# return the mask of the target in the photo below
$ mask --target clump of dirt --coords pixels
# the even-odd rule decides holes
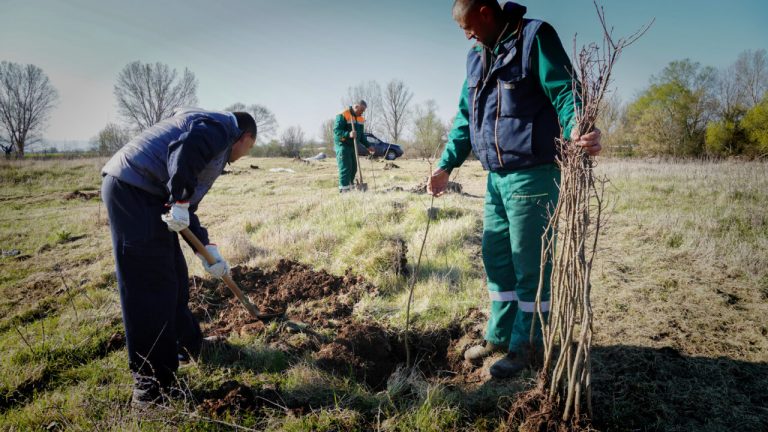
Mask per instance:
[[[357,325],[347,325],[340,329],[334,341],[321,347],[314,357],[317,365],[322,369],[344,375],[353,374],[360,381],[364,381],[370,386],[375,388],[380,386],[394,369],[395,365],[388,335],[384,329],[373,324],[361,323]]]
[[[85,200],[89,200],[100,197],[100,191],[97,190],[93,191],[84,191],[76,190],[72,192],[65,195],[63,199],[70,200],[78,199]]]
[[[211,398],[206,399],[201,403],[200,408],[204,411],[215,415],[220,416],[230,411],[249,410],[254,410],[260,407],[252,389],[234,381],[230,381],[223,384]]]
[[[377,249],[377,252],[371,263],[372,265],[372,270],[380,274],[391,274],[397,276],[408,276],[410,273],[407,256],[408,250],[405,240],[399,236],[395,236],[382,240]]]
[[[392,240],[395,252],[392,256],[391,261],[391,267],[395,274],[403,276],[409,276],[409,271],[407,265],[407,245],[404,239],[400,238],[396,238]]]
[[[106,342],[104,348],[107,352],[111,352],[120,349],[124,347],[126,341],[124,332],[120,331],[113,333],[110,337]]]
[[[383,170],[388,170],[401,168],[399,166],[391,162],[386,162],[383,168]]]
[[[447,184],[446,191],[447,192],[462,194],[463,192],[463,188],[461,184],[450,180]],[[427,183],[426,181],[413,187],[407,190],[410,192],[418,194],[422,194],[427,193]]]
[[[461,184],[460,183],[454,182],[449,181],[447,185],[447,189],[445,189],[449,192],[461,194],[463,193],[463,188]]]
[[[269,401],[277,401],[281,400],[280,394],[276,389],[266,388],[259,390],[255,390],[248,386],[241,384],[236,381],[227,381],[221,385],[221,387],[206,397],[200,405],[199,409],[215,417],[224,417],[228,413],[234,413],[242,411],[256,412],[265,405],[274,405]]]

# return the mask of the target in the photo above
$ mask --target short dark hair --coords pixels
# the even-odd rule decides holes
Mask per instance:
[[[367,108],[367,104],[365,100],[359,99],[354,104],[360,105],[366,108]]]
[[[243,134],[248,133],[255,139],[257,135],[257,126],[255,121],[252,115],[246,112],[233,112],[232,114],[234,115],[237,121],[238,128],[240,129]]]
[[[502,12],[502,8],[498,0],[455,0],[453,7],[452,12],[454,18],[461,18],[465,17],[467,13],[483,6],[489,7],[495,16],[499,16]]]

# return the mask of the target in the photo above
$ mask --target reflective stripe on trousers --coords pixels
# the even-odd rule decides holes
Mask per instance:
[[[518,309],[530,313],[536,312],[536,302],[525,302],[519,301],[516,291],[507,292],[489,291],[489,296],[491,301],[506,302],[518,302]],[[541,302],[541,312],[548,312],[550,308],[550,301]]]

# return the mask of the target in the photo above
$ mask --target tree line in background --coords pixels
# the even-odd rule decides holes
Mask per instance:
[[[768,56],[764,50],[742,52],[731,66],[719,71],[688,59],[672,62],[650,80],[650,85],[627,104],[615,96],[607,101],[598,124],[602,131],[606,154],[617,156],[731,157],[738,156],[753,158],[768,156]],[[163,63],[143,63],[136,61],[125,66],[118,76],[113,91],[122,122],[107,124],[91,141],[92,150],[102,155],[111,155],[138,133],[155,123],[171,116],[177,108],[197,105],[197,78],[186,67],[181,74]],[[436,104],[432,99],[417,105],[412,104],[413,93],[404,82],[394,79],[383,87],[376,81],[362,82],[349,88],[340,103],[345,107],[360,99],[367,101],[366,130],[387,141],[403,145],[409,157],[434,157],[437,149],[446,141],[450,125],[439,118]],[[34,65],[24,65],[3,61],[0,65],[0,147],[7,157],[23,157],[29,145],[39,143],[47,120],[58,99],[58,93],[42,69]],[[309,139],[300,126],[289,126],[278,136],[278,123],[274,114],[265,105],[237,102],[223,109],[230,111],[246,111],[254,115],[258,128],[258,144],[253,151],[254,156],[305,156],[323,152],[333,156],[333,116],[321,124],[319,140]]]
[[[763,158],[768,156],[768,58],[764,50],[741,52],[733,64],[721,70],[703,66],[688,59],[670,62],[658,76],[651,77],[650,86],[625,105],[616,96],[609,100],[598,124],[602,131],[606,153],[619,156],[663,156],[690,157],[711,156],[718,157],[741,156],[751,158]]]
[[[146,64],[131,62],[119,74],[114,90],[119,112],[123,119],[123,125],[109,122],[92,141],[92,149],[102,155],[111,155],[132,136],[159,121],[172,115],[175,109],[185,106],[194,106],[197,102],[196,92],[197,82],[193,73],[186,69],[182,74],[162,63]],[[424,108],[411,108],[412,93],[402,81],[394,80],[386,85],[384,92],[376,81],[364,82],[348,88],[347,94],[341,101],[343,106],[351,105],[356,100],[365,99],[368,105],[366,113],[366,130],[397,143],[402,142],[407,129],[412,125],[416,145],[412,145],[410,153],[416,156],[422,155],[421,148],[433,149],[445,134],[445,126],[439,121],[435,104],[431,101],[427,102]],[[277,137],[278,123],[276,117],[266,106],[237,102],[223,109],[227,111],[245,111],[254,115],[258,130],[258,145],[251,151],[254,156],[274,157],[272,156],[295,157],[311,155],[322,151],[334,156],[333,137],[333,118],[322,123],[319,141],[308,139],[303,129],[298,125],[289,126]],[[427,127],[437,128],[437,131],[426,131]]]

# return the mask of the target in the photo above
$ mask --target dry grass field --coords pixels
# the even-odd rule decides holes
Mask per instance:
[[[323,300],[291,302],[287,315],[316,318],[302,320],[315,331],[292,332],[278,321],[227,334],[228,342],[179,372],[179,382],[189,395],[166,408],[140,415],[130,409],[130,385],[106,214],[97,196],[103,159],[0,162],[0,392],[0,430],[263,430],[312,431],[515,430],[505,414],[516,394],[533,384],[532,370],[515,380],[493,382],[485,369],[463,370],[455,361],[482,325],[487,301],[480,251],[485,175],[477,162],[468,162],[453,178],[464,190],[434,200],[439,212],[430,229],[416,284],[411,316],[424,373],[406,376],[396,369],[385,382],[373,383],[352,367],[328,369],[319,361],[349,322],[392,336],[392,359],[398,359],[397,335],[403,332],[409,279],[401,270],[402,257],[412,273],[425,230],[430,197],[416,191],[430,169],[424,160],[397,160],[391,169],[382,160],[361,162],[369,192],[339,195],[334,159],[309,163],[285,159],[244,158],[226,169],[197,212],[226,257],[244,272],[274,271],[284,259],[306,264],[306,271],[329,273],[329,278],[355,280],[368,288],[349,294],[342,319],[324,315]],[[601,159],[597,170],[611,181],[607,191],[610,208],[593,276],[594,339],[594,427],[606,431],[768,431],[768,164],[755,162],[646,161]],[[192,302],[207,304],[218,283],[203,280],[202,266],[185,245],[195,285]],[[210,317],[203,330],[220,332],[223,324]],[[271,172],[284,167],[294,172]]]

